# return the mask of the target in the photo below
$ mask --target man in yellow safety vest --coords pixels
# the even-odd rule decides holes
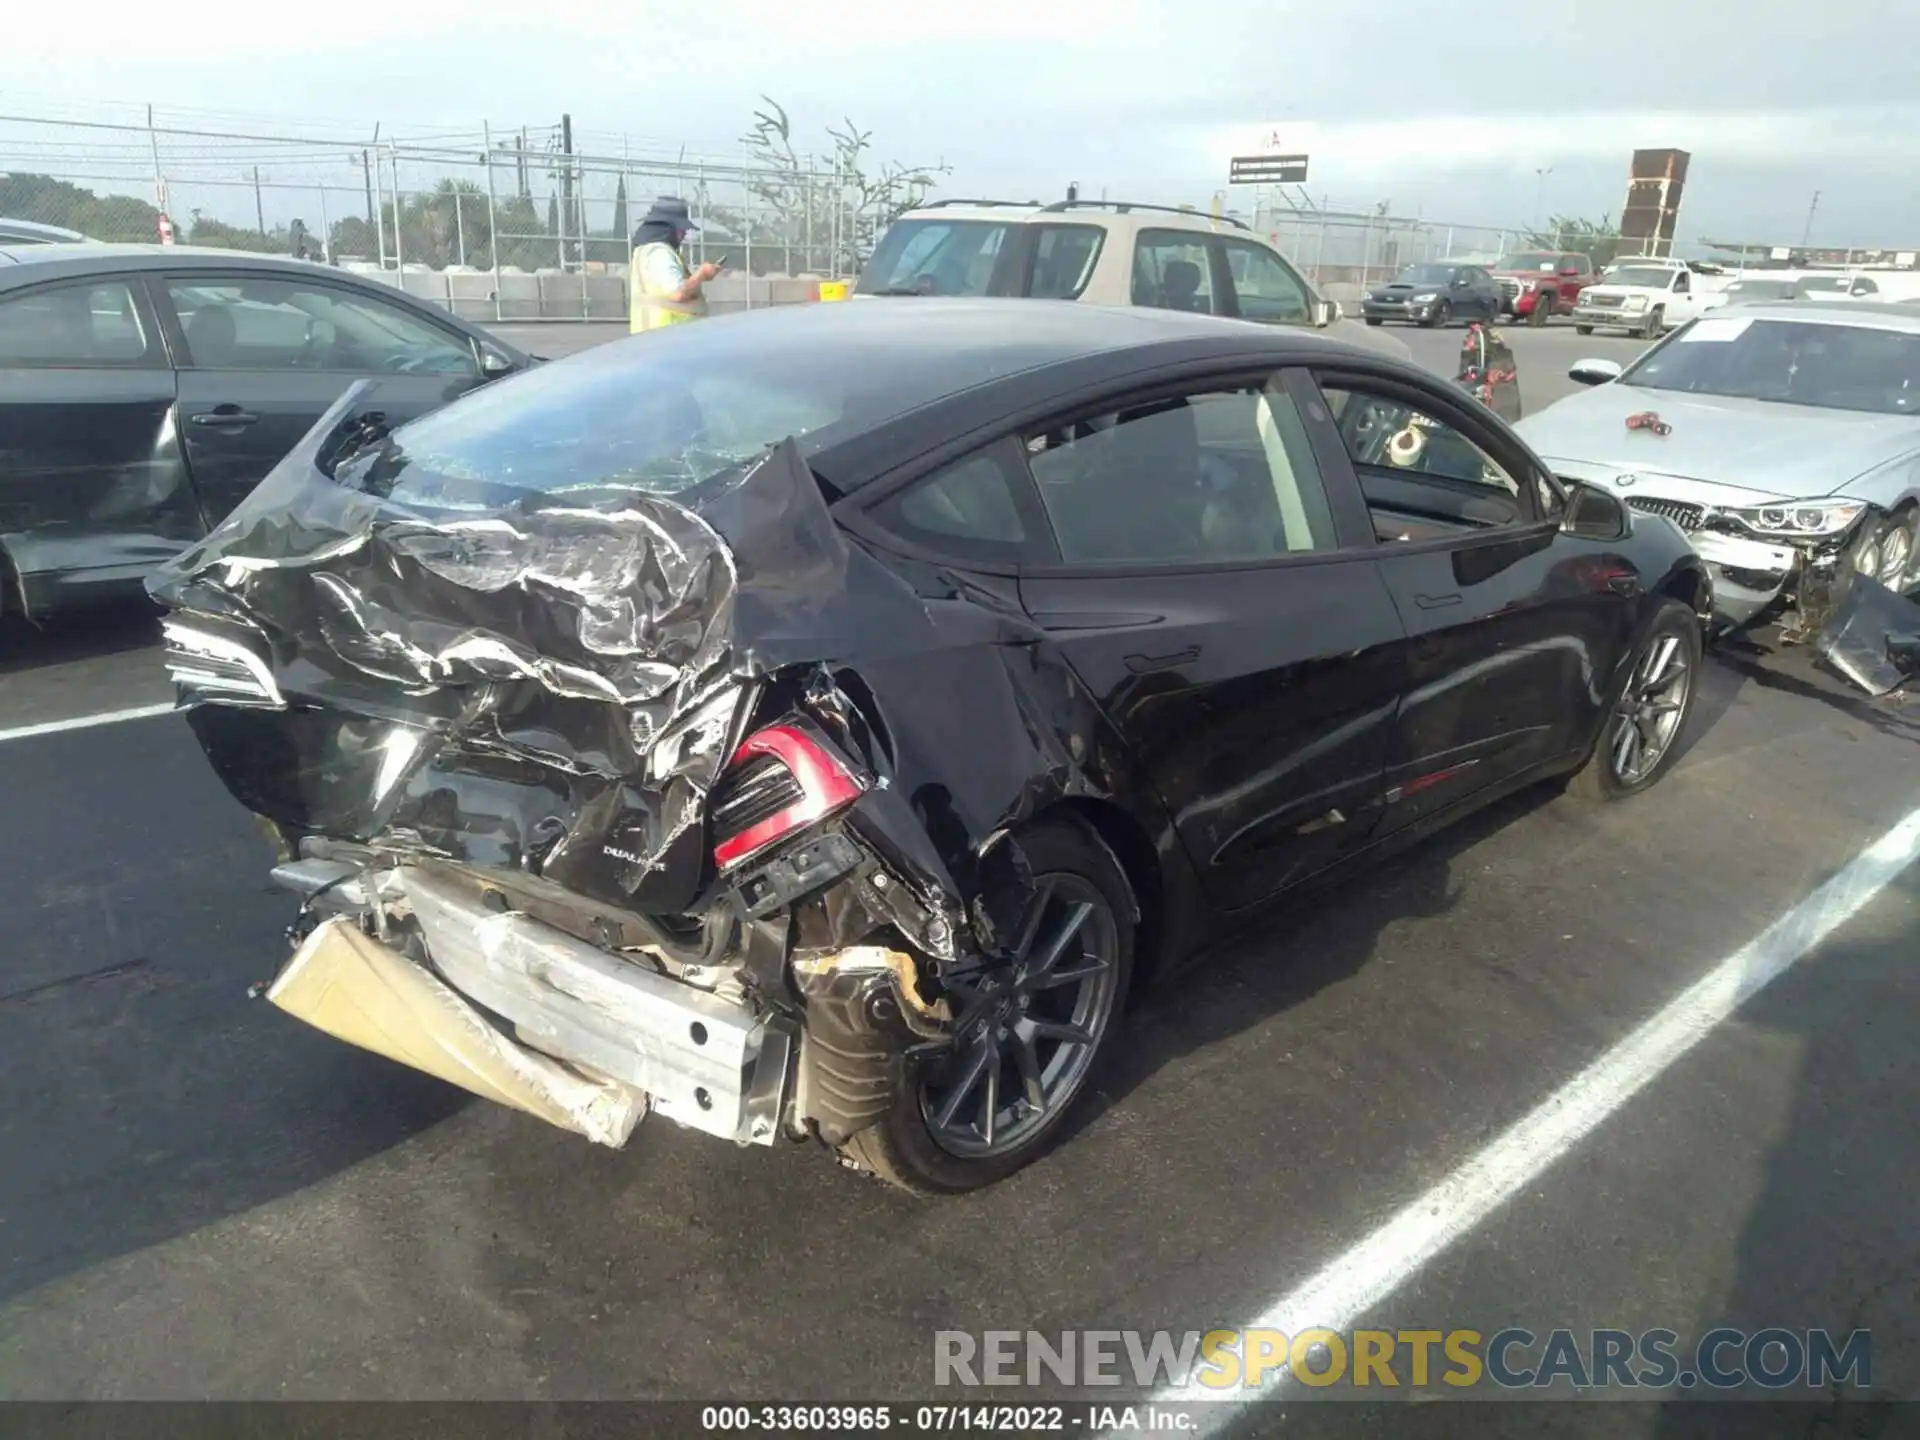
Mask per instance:
[[[689,271],[681,250],[688,233],[699,228],[692,222],[686,200],[665,195],[658,198],[633,234],[630,276],[630,332],[635,333],[705,317],[708,305],[701,288],[721,271],[721,265],[709,261]]]

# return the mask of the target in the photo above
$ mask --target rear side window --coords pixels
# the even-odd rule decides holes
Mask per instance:
[[[47,288],[0,301],[0,366],[77,368],[137,366],[145,361],[149,349],[148,338],[129,287],[125,282],[87,281]]]
[[[863,294],[898,295],[986,295],[995,261],[1005,238],[1007,226],[996,222],[965,220],[913,219],[898,221],[886,231],[863,272],[857,288]]]
[[[1082,294],[1091,278],[1105,239],[1105,230],[1095,226],[1072,224],[1034,226],[1036,236],[1032,277],[1027,293],[1033,298],[1076,299]]]
[[[926,549],[963,558],[1016,562],[1030,551],[1030,529],[1015,498],[1017,486],[1025,483],[1017,442],[1006,440],[957,462],[894,493],[875,505],[870,513],[874,521],[887,530]]]
[[[1208,390],[1156,400],[1045,431],[1027,440],[1029,466],[1051,521],[1064,561],[1180,563],[1272,559],[1336,546],[1331,512],[1303,423],[1286,390],[1277,384]]]
[[[1206,235],[1186,231],[1142,230],[1136,238],[1131,292],[1133,305],[1192,312],[1218,314],[1225,313],[1212,286]]]

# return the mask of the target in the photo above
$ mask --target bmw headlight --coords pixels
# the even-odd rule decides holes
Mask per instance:
[[[1867,507],[1864,502],[1850,501],[1839,502],[1823,501],[1810,504],[1790,504],[1734,509],[1728,511],[1755,532],[1786,538],[1813,538],[1837,535],[1850,528]]]
[[[1429,303],[1434,301],[1438,298],[1436,292],[1429,292],[1425,293],[1417,294],[1412,297],[1415,303]]]
[[[1644,310],[1648,303],[1646,296],[1634,295],[1626,298],[1622,307],[1627,310],[1637,311]]]

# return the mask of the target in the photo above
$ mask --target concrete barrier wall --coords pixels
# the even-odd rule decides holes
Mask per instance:
[[[508,267],[496,275],[490,270],[452,268],[443,272],[409,265],[403,273],[368,262],[348,262],[339,268],[364,278],[388,285],[469,321],[526,320],[626,321],[630,313],[626,267],[617,265],[583,273],[544,269],[530,273]],[[711,313],[722,314],[746,309],[815,302],[818,298],[819,276],[748,275],[727,271],[705,287]]]

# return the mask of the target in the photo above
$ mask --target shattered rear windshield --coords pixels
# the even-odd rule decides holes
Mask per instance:
[[[788,437],[806,437],[873,411],[842,372],[815,371],[784,361],[733,356],[727,365],[708,368],[662,364],[598,366],[546,365],[504,384],[490,386],[402,427],[380,444],[350,457],[334,471],[337,483],[416,500],[485,502],[496,488],[549,495],[619,488],[671,496],[746,463]]]

